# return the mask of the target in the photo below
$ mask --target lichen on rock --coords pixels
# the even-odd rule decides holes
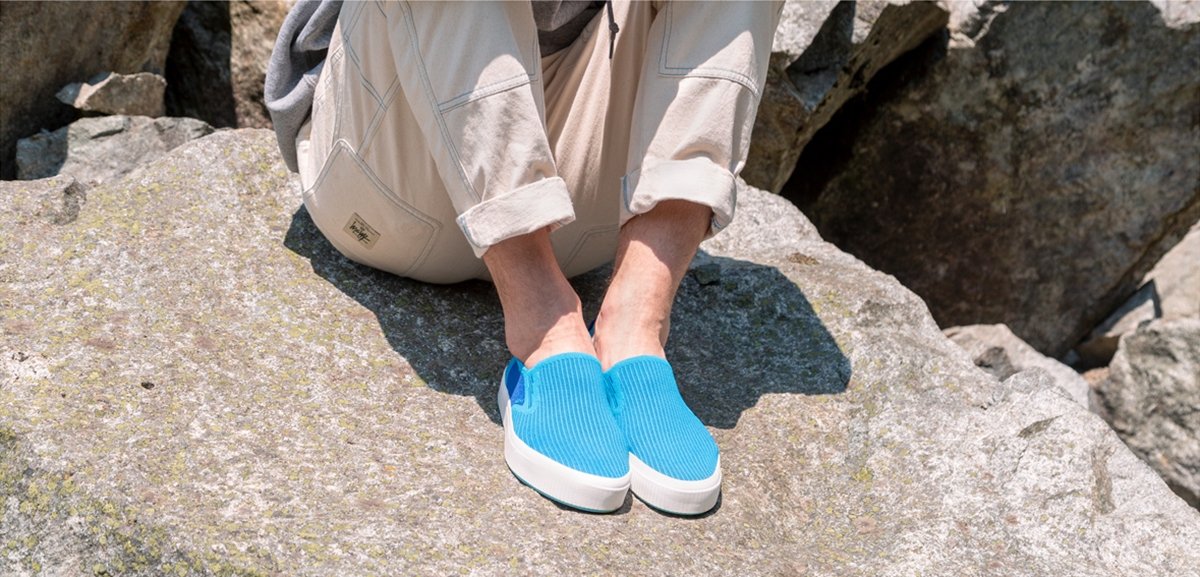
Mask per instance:
[[[316,232],[267,130],[233,130],[194,140],[119,179],[90,188],[74,221],[54,225],[23,193],[41,185],[53,199],[57,184],[0,182],[0,430],[6,431],[0,453],[1,573],[304,575],[358,574],[897,575],[1193,575],[1200,564],[1200,514],[1178,499],[1106,426],[1038,373],[1019,373],[1002,383],[975,367],[939,330],[919,297],[819,238],[808,221],[779,197],[745,187],[735,223],[705,245],[694,266],[706,267],[708,283],[689,275],[681,286],[669,348],[685,397],[722,446],[725,483],[718,510],[692,521],[663,516],[632,500],[614,516],[584,515],[559,508],[519,483],[505,468],[493,394],[506,356],[499,303],[489,284],[424,285],[361,267],[344,259]],[[607,277],[600,270],[573,281],[593,313]],[[32,541],[9,535],[36,526]]]

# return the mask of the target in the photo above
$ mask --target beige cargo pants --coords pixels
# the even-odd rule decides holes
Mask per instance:
[[[711,235],[729,224],[736,206],[735,176],[743,167],[781,5],[777,2],[717,3],[614,2],[618,32],[611,49],[608,17],[602,9],[572,46],[541,58],[530,2],[433,3],[345,2],[315,94],[311,119],[303,129],[297,146],[305,205],[316,225],[338,250],[352,260],[402,276],[440,284],[488,276],[480,257],[494,243],[549,226],[555,255],[568,277],[585,272],[613,259],[620,225],[667,199],[683,199],[712,207]]]

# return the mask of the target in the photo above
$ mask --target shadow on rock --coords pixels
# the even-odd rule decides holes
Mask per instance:
[[[671,335],[667,350],[688,404],[706,425],[732,429],[746,409],[755,406],[763,394],[829,395],[844,392],[851,377],[851,364],[798,286],[776,268],[742,260],[708,256],[705,274],[694,268],[682,281],[672,315]]]
[[[707,426],[734,428],[743,411],[754,406],[762,395],[771,393],[834,394],[844,391],[850,378],[851,366],[800,290],[777,269],[745,261],[708,256],[704,274],[688,274],[681,285],[672,318],[671,341],[667,350],[688,403]],[[504,340],[502,310],[491,283],[478,281],[447,285],[433,285],[406,279],[354,263],[337,252],[318,231],[303,206],[295,213],[283,244],[310,261],[313,271],[374,313],[389,344],[433,390],[472,397],[495,423],[499,423],[494,391],[508,355]],[[584,303],[586,317],[594,318],[605,289],[610,270],[606,267],[571,280]]]

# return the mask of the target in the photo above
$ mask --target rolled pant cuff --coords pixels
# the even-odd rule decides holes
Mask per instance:
[[[575,216],[571,200],[564,180],[558,176],[548,178],[520,187],[502,195],[490,198],[472,207],[458,216],[456,221],[472,248],[476,257],[482,257],[489,247],[508,238],[534,232],[548,226],[553,230],[573,221]]]
[[[623,203],[620,220],[621,225],[633,217],[651,210],[660,202],[666,200],[685,200],[710,207],[714,213],[707,236],[712,236],[729,225],[733,218],[736,205],[736,180],[732,173],[706,158],[692,158],[694,159],[666,161],[633,171],[622,178],[622,197]]]

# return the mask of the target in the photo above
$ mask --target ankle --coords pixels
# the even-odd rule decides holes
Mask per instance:
[[[605,370],[623,360],[637,356],[647,355],[665,358],[664,346],[669,329],[669,320],[634,314],[624,315],[602,309],[596,322],[593,342],[596,354]]]
[[[511,353],[529,368],[545,359],[558,354],[572,352],[596,354],[583,321],[580,301],[574,293],[570,291],[569,295],[549,295],[528,307],[505,307],[505,325],[506,343]]]
[[[532,233],[504,240],[489,248],[483,258],[491,274],[504,311],[506,343],[511,353],[529,368],[549,356],[566,352],[580,352],[594,354],[582,317],[580,300],[560,270],[549,241],[549,229],[543,229]]]

